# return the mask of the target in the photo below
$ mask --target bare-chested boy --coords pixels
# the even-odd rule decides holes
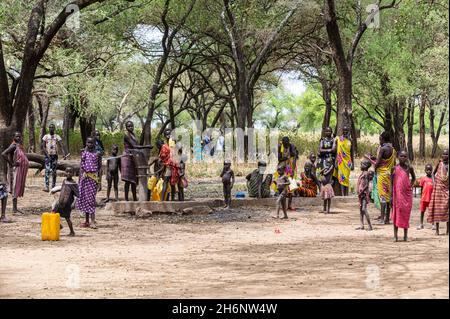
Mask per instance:
[[[290,184],[290,180],[289,179],[285,174],[285,170],[284,166],[279,166],[277,169],[279,176],[276,181],[277,188],[279,195],[278,194],[277,205],[277,214],[276,218],[279,218],[280,209],[284,210],[283,211],[283,219],[287,219],[288,218],[287,211],[287,202],[288,192],[289,194],[288,188]]]
[[[222,177],[223,189],[224,199],[225,203],[224,207],[228,209],[230,207],[231,203],[231,191],[234,185],[235,179],[234,173],[232,169],[231,168],[231,161],[229,160],[225,160],[223,165],[223,169],[221,174],[220,175],[221,179]]]
[[[105,202],[109,202],[110,198],[111,189],[114,185],[115,201],[118,201],[118,185],[119,181],[120,159],[118,155],[119,150],[118,145],[113,144],[111,152],[111,158],[108,159],[106,167],[107,173],[106,180],[107,178],[107,197]]]

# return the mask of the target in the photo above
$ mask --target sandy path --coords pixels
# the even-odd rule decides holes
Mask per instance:
[[[449,298],[449,261],[447,236],[436,237],[430,229],[419,231],[415,230],[418,221],[417,202],[413,214],[410,242],[393,243],[391,226],[379,226],[372,232],[353,230],[358,225],[357,204],[335,204],[334,213],[328,216],[317,213],[317,207],[305,207],[305,212],[293,212],[289,221],[278,221],[270,218],[271,211],[263,210],[220,212],[207,216],[176,217],[156,216],[146,220],[125,216],[114,216],[102,210],[98,214],[99,230],[81,229],[77,226],[81,221],[78,211],[73,214],[77,235],[74,239],[64,235],[69,231],[65,226],[60,242],[41,242],[40,237],[40,215],[28,213],[24,216],[12,216],[14,223],[0,225],[0,298],[78,298],[82,297],[149,298],[374,298]],[[50,200],[37,191],[32,191],[29,205],[45,205]],[[378,215],[371,206],[371,216]]]

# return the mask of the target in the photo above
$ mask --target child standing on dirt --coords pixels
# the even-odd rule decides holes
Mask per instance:
[[[367,209],[367,206],[370,201],[370,187],[369,189],[370,180],[369,169],[371,165],[371,162],[367,160],[363,160],[361,163],[361,173],[358,179],[357,187],[359,204],[360,208],[360,221],[361,225],[356,230],[364,230],[364,217],[366,218],[369,227],[369,231],[373,230],[370,219]]]
[[[416,230],[420,230],[424,228],[424,216],[426,211],[429,206],[433,189],[434,178],[433,177],[433,168],[431,164],[427,164],[425,167],[426,176],[421,177],[418,182],[418,186],[420,186],[422,190],[421,192],[420,209],[420,223]]]
[[[224,163],[222,172],[220,175],[221,179],[222,177],[223,189],[224,199],[225,203],[224,207],[227,209],[230,207],[231,203],[231,191],[234,185],[235,179],[234,173],[232,169],[231,168],[231,161],[229,160],[225,160]]]
[[[72,223],[71,218],[72,205],[75,199],[75,197],[79,196],[77,183],[73,179],[73,174],[74,172],[72,167],[67,167],[65,171],[66,178],[63,182],[60,191],[60,195],[57,203],[53,211],[55,213],[59,213],[61,217],[65,218],[70,230],[69,236],[75,236],[75,234]],[[52,195],[56,192],[52,188]]]
[[[323,209],[323,213],[329,214],[330,212],[331,200],[334,196],[333,183],[333,179],[332,179],[335,166],[333,158],[330,157],[325,159],[324,167],[321,172],[322,177],[321,180],[322,187],[321,188],[320,194],[324,202]]]
[[[7,200],[8,196],[7,183],[3,181],[0,181],[0,193],[1,211],[0,222],[5,223],[9,222],[9,219],[6,218],[6,212]]]
[[[277,214],[276,218],[279,218],[280,209],[284,210],[283,211],[283,219],[287,219],[288,218],[287,211],[287,199],[289,192],[288,188],[290,184],[290,180],[289,179],[285,174],[285,170],[284,166],[278,166],[277,171],[279,176],[276,181],[276,184],[279,195],[278,194],[277,205]]]
[[[120,163],[120,159],[118,156],[119,149],[117,145],[114,144],[112,147],[111,154],[111,158],[107,160],[107,168],[106,166],[107,174],[106,178],[107,180],[107,197],[105,202],[109,202],[110,198],[110,193],[113,186],[114,186],[115,200],[116,201],[118,201],[118,189],[119,175]]]
[[[178,151],[179,161],[179,178],[177,188],[178,186],[178,197],[179,201],[184,201],[184,188],[186,188],[188,184],[185,174],[186,164],[186,158],[183,154],[183,149],[180,147]]]

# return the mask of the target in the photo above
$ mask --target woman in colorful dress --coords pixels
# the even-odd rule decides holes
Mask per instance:
[[[95,150],[95,143],[93,137],[88,137],[86,141],[86,147],[81,154],[80,175],[78,187],[79,191],[79,196],[77,199],[76,206],[81,212],[85,214],[85,222],[80,227],[89,227],[96,229],[95,209],[96,207],[96,197],[98,186],[100,169],[102,164],[100,155]],[[92,223],[90,225],[90,217]]]
[[[9,190],[13,197],[13,213],[21,212],[17,207],[17,202],[19,197],[23,197],[24,193],[29,162],[24,150],[22,134],[20,132],[16,132],[13,137],[13,140],[11,144],[7,149],[3,151],[2,156],[6,161],[9,165],[8,172],[8,176]]]
[[[385,131],[379,136],[380,145],[378,148],[376,157],[369,154],[365,157],[371,160],[375,170],[376,192],[375,193],[378,198],[374,198],[375,204],[380,203],[381,214],[378,219],[380,223],[389,224],[389,214],[391,206],[391,198],[392,190],[391,173],[392,169],[395,165],[396,154],[395,150],[390,142],[389,132]]]
[[[336,144],[331,127],[327,127],[323,129],[323,136],[320,140],[319,145],[319,160],[317,166],[320,170],[324,168],[324,164],[327,158],[332,158],[334,162],[336,155]]]
[[[344,196],[348,196],[349,189],[350,183],[350,173],[354,168],[352,144],[350,129],[346,124],[342,130],[342,135],[338,136],[335,141],[336,145],[336,166],[334,174],[334,177],[336,177],[340,185],[341,195]]]
[[[413,197],[412,192],[416,177],[413,167],[408,164],[408,154],[404,151],[400,151],[398,156],[399,164],[394,167],[392,171],[393,180],[392,213],[392,219],[394,227],[394,238],[396,243],[398,240],[398,228],[404,228],[404,241],[407,241],[408,237],[408,230],[410,223],[409,223],[411,214]]]
[[[447,227],[446,234],[449,235],[449,185],[448,181],[449,157],[449,150],[447,149],[443,151],[441,160],[435,169],[434,173],[435,175],[435,182],[429,207],[429,211],[427,221],[430,223],[435,223],[436,235],[439,235],[439,223],[443,222],[447,223]]]

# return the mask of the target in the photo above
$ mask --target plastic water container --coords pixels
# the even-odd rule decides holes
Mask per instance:
[[[42,216],[42,227],[41,232],[43,241],[58,241],[60,236],[60,214],[58,213],[43,213]]]

